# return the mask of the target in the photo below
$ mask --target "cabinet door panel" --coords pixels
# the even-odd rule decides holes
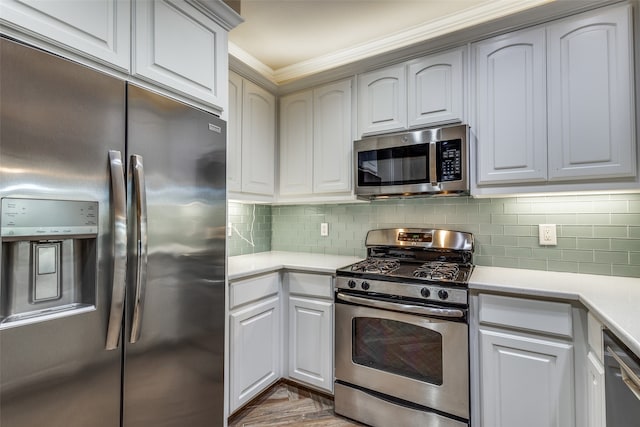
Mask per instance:
[[[242,91],[243,85],[242,78],[238,75],[234,73],[229,73],[229,117],[227,138],[228,142],[227,147],[227,187],[228,191],[240,192],[242,180],[242,153],[241,149],[242,145]]]
[[[289,348],[289,377],[296,379],[331,392],[333,391],[333,338],[333,331],[332,302],[313,299],[308,299],[296,297],[289,297],[289,323],[290,327]]]
[[[548,50],[549,54],[549,180],[567,180],[594,177],[617,177],[634,176],[636,167],[633,105],[634,101],[630,6],[626,6],[606,11],[600,11],[574,18],[549,26]]]
[[[312,91],[308,91],[292,95],[281,98],[280,105],[280,173],[279,194],[284,195],[296,195],[311,194],[313,190],[313,98]]]
[[[437,55],[433,55],[410,64],[408,70],[408,127],[416,127],[445,122],[461,121],[463,117],[463,90],[464,86],[463,73],[463,49]]]
[[[480,329],[481,389],[482,421],[484,426],[501,427],[571,427],[575,425],[574,416],[575,406],[573,368],[573,348],[571,344],[489,330]]]
[[[10,26],[38,34],[48,41],[74,49],[128,72],[130,61],[130,0],[114,0],[70,1],[63,2],[24,0],[2,0],[0,21]]]
[[[588,412],[588,427],[606,427],[605,396],[605,372],[602,364],[594,352],[589,352],[587,359],[587,385],[588,387],[587,392],[588,400],[587,404]]]
[[[212,19],[184,1],[178,0],[136,1],[135,28],[135,55],[133,75],[153,82],[196,98],[224,110],[227,106],[227,77],[228,73],[227,58],[227,32]]]
[[[396,66],[363,74],[358,77],[358,93],[359,131],[360,135],[379,133],[394,130],[400,130],[406,128],[406,87],[405,66],[401,64]]]
[[[273,195],[274,191],[274,179],[275,167],[274,163],[275,149],[275,97],[265,90],[249,81],[245,80],[243,92],[242,119],[242,192]]]
[[[545,181],[547,168],[546,155],[547,136],[546,131],[545,61],[544,28],[539,28],[499,37],[474,45],[476,62],[476,107],[477,125],[475,131],[477,138],[477,150],[478,184],[530,182]]]
[[[313,146],[314,160],[314,193],[322,193],[346,192],[351,190],[352,145],[351,124],[351,79],[323,86],[314,90],[314,142]]]
[[[265,389],[280,377],[281,350],[279,297],[275,297],[250,306],[243,310],[232,312],[230,316],[230,335],[231,339],[230,358],[230,413],[238,408]]]

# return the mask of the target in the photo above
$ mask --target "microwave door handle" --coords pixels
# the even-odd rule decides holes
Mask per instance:
[[[435,308],[409,304],[405,304],[393,303],[367,298],[358,297],[341,293],[337,293],[337,298],[342,301],[374,308],[387,309],[387,310],[431,316],[435,316],[453,318],[461,318],[465,316],[463,310],[444,308]]]
[[[108,152],[109,157],[112,199],[113,237],[113,246],[112,253],[113,261],[111,305],[107,330],[105,349],[110,350],[117,349],[121,331],[124,308],[127,261],[127,229],[126,206],[126,195],[121,151],[112,150]]]
[[[141,155],[131,155],[131,163],[133,179],[133,184],[136,201],[136,241],[137,265],[133,314],[130,343],[136,343],[139,339],[141,334],[141,330],[147,279],[147,208],[145,178],[144,174],[143,159]]]
[[[638,400],[640,400],[640,379],[626,363],[608,346],[607,350],[610,354],[620,366],[620,371],[622,379],[625,384]]]
[[[431,182],[431,186],[435,187],[438,186],[437,175],[437,141],[430,141],[429,146],[429,177]]]

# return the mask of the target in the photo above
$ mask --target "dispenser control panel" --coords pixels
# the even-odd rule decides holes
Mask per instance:
[[[42,238],[86,235],[87,237],[96,236],[98,232],[98,202],[92,201],[77,201],[13,198],[3,198],[0,212],[1,222],[0,234],[2,238],[27,237],[33,237]]]

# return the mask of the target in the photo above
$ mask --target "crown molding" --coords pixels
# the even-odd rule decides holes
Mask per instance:
[[[265,78],[274,83],[279,85],[314,74],[391,51],[486,22],[486,21],[499,18],[554,1],[555,0],[495,0],[461,12],[442,17],[380,39],[365,43],[275,70],[272,69],[233,43],[229,42],[229,54],[253,68]]]

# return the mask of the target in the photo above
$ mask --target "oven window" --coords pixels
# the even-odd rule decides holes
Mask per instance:
[[[386,319],[362,317],[353,318],[353,340],[352,357],[354,363],[436,385],[442,385],[443,381],[442,350],[442,335],[426,328],[408,323]]]
[[[358,186],[364,186],[417,184],[430,182],[428,173],[429,155],[429,144],[424,144],[413,145],[359,152],[357,153],[358,163]]]

